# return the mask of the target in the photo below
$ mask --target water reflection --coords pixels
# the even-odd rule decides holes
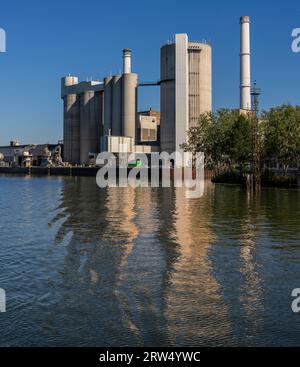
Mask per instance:
[[[206,184],[204,198],[186,201],[184,189],[119,188],[99,189],[92,178],[43,178],[21,179],[1,178],[1,207],[4,214],[1,228],[0,286],[7,289],[10,313],[0,319],[2,334],[1,345],[113,346],[252,345],[299,345],[300,318],[291,312],[291,290],[300,286],[300,221],[299,192],[290,190],[263,190],[255,197],[238,187]],[[20,224],[11,231],[11,222]],[[18,195],[20,188],[24,195]]]
[[[72,236],[67,248],[60,281],[57,285],[58,290],[64,289],[61,300],[63,317],[72,310],[76,313],[86,310],[86,318],[77,324],[79,333],[89,327],[90,339],[99,338],[104,345],[130,345],[252,345],[253,335],[260,337],[264,334],[263,325],[266,318],[265,285],[262,279],[265,257],[261,250],[267,230],[269,238],[273,238],[272,227],[274,219],[264,201],[267,194],[254,195],[235,187],[214,186],[207,181],[204,198],[186,201],[184,189],[116,188],[100,190],[88,179],[77,179],[81,182],[65,181],[59,215],[66,218],[56,236],[57,243],[70,232]]]
[[[174,243],[176,254],[169,277],[169,281],[165,291],[165,316],[168,321],[168,333],[172,339],[172,344],[189,345],[218,345],[226,342],[231,332],[231,328],[227,308],[223,303],[219,285],[213,274],[213,265],[210,259],[210,249],[213,244],[214,236],[210,228],[212,216],[211,199],[213,192],[213,186],[207,182],[205,196],[199,200],[185,200],[184,189],[174,189],[174,197],[168,202],[174,205],[172,212],[172,224],[174,231]]]

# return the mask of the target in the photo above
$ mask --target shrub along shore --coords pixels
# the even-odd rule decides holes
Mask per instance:
[[[203,152],[205,156],[205,167],[213,172],[213,182],[220,183],[231,183],[251,186],[254,180],[258,186],[276,187],[299,188],[300,143],[300,106],[282,105],[262,112],[259,116],[255,113],[241,114],[239,110],[220,109],[216,112],[201,115],[197,125],[188,129],[188,143],[182,145],[183,149],[192,153]]]

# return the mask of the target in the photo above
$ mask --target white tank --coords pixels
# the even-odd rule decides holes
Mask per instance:
[[[0,161],[3,161],[4,160],[4,156],[3,153],[0,152]]]

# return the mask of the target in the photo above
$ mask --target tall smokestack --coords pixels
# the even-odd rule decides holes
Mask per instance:
[[[240,18],[241,32],[240,55],[240,109],[245,110],[251,110],[251,88],[250,65],[250,20],[249,16],[243,16]]]
[[[129,49],[124,49],[123,52],[123,73],[126,74],[130,74],[131,72],[131,50]]]

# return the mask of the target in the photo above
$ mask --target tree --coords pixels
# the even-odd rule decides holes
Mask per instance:
[[[286,172],[290,165],[291,166],[295,165],[299,166],[300,160],[300,106],[283,105],[281,106],[272,108],[268,111],[263,112],[262,117],[264,128],[264,139],[265,153],[269,160],[273,160],[282,165],[283,168]]]
[[[239,115],[234,121],[228,134],[228,145],[226,150],[227,154],[230,158],[231,165],[238,165],[242,175],[247,169],[252,158],[253,141],[252,128],[250,119],[243,115]]]
[[[242,174],[251,157],[251,126],[248,118],[240,115],[238,110],[221,109],[217,111],[218,112],[201,115],[198,123],[195,127],[191,127],[188,132],[188,143],[181,145],[185,151],[189,151],[195,154],[197,152],[204,152],[205,156],[205,163],[207,168],[214,170],[215,174],[219,175],[222,171],[231,169],[234,165],[238,165]]]

